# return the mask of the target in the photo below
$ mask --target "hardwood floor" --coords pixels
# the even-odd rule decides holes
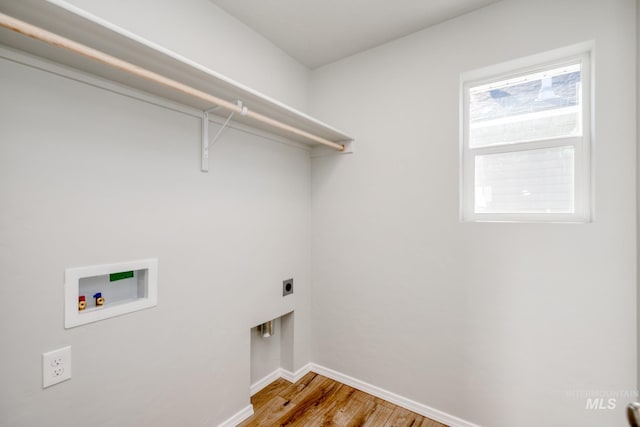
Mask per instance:
[[[253,396],[251,402],[254,408],[254,415],[239,425],[239,427],[256,427],[294,426],[313,427],[327,426],[352,427],[360,426],[375,427],[447,427],[442,424],[424,417],[363,392],[312,372],[294,384],[283,379],[278,379]]]

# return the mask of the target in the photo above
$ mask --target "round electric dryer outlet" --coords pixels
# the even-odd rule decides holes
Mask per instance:
[[[282,281],[284,282],[283,283],[283,296],[287,296],[288,295],[293,294],[293,278]]]

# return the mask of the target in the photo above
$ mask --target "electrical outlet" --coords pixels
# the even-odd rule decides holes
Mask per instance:
[[[283,283],[283,297],[293,293],[293,278],[282,281],[284,282]]]
[[[69,346],[63,348],[42,354],[43,376],[43,389],[53,385],[71,378],[71,347]]]

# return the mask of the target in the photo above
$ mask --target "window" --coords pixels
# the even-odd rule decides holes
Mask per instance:
[[[462,220],[469,221],[559,221],[582,222],[590,221],[590,111],[589,56],[585,55],[486,79],[463,82],[462,165]]]

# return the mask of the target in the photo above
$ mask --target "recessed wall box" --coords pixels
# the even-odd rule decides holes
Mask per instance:
[[[65,269],[65,329],[152,307],[157,305],[157,258],[112,264]],[[79,305],[80,300],[84,302],[83,309]]]
[[[283,283],[283,297],[288,295],[293,294],[293,278],[282,281],[284,282]]]

